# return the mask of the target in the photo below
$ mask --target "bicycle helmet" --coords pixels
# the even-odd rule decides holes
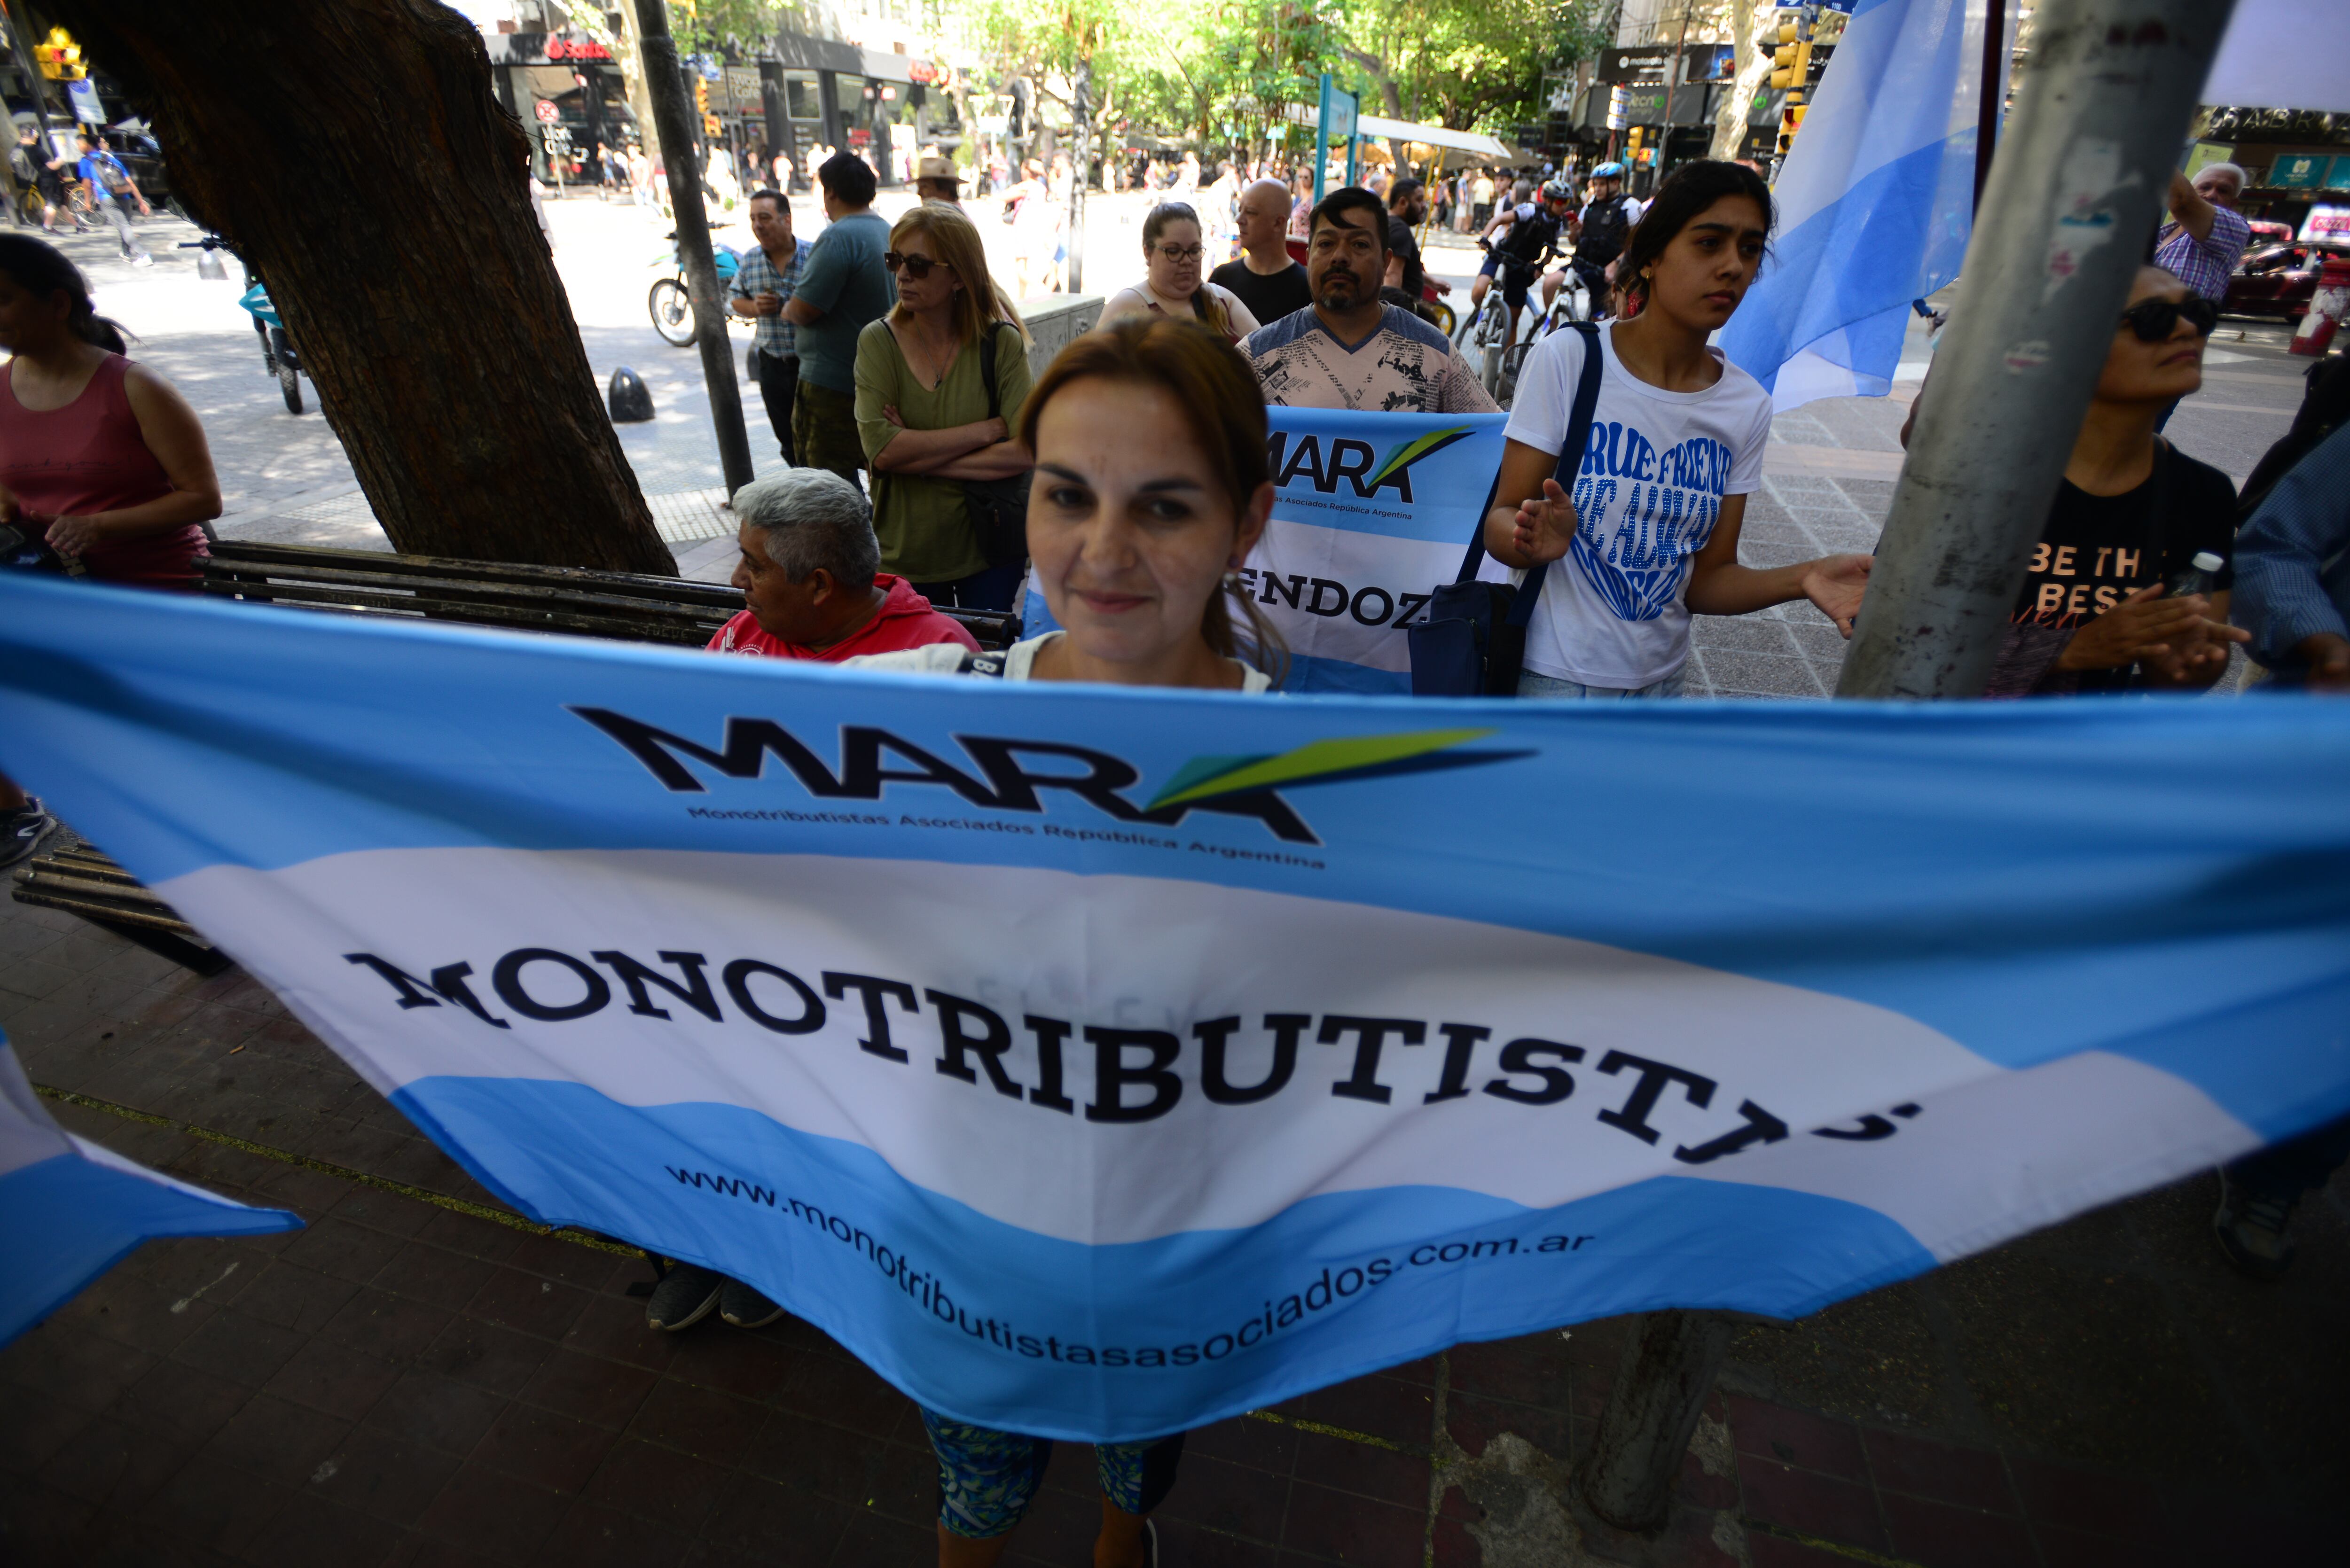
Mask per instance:
[[[1596,166],[1591,172],[1590,179],[1611,179],[1622,180],[1626,173],[1624,166],[1619,162],[1611,161]]]
[[[1574,192],[1567,182],[1558,179],[1554,179],[1544,182],[1541,188],[1541,197],[1546,201],[1574,201]]]

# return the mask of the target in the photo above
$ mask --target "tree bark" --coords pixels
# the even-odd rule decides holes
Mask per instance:
[[[669,575],[675,570],[605,411],[567,296],[527,202],[525,135],[494,99],[484,43],[463,16],[429,0],[248,0],[226,8],[166,0],[49,0],[49,7],[149,118],[171,161],[173,187],[192,216],[227,240],[266,283],[373,510],[395,548],[408,553]]]
[[[1747,137],[1749,107],[1772,68],[1772,62],[1759,54],[1755,32],[1758,8],[1741,0],[1733,0],[1734,44],[1738,67],[1723,104],[1718,109],[1711,157],[1721,160],[1736,160]]]

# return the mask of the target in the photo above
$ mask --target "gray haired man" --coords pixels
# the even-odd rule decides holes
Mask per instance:
[[[713,651],[837,662],[853,657],[942,643],[978,647],[968,632],[901,578],[879,572],[880,552],[867,499],[856,486],[827,469],[796,468],[742,488],[733,498],[741,557],[731,581],[744,595],[745,605],[707,645]]]

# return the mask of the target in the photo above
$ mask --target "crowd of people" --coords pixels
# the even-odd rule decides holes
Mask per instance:
[[[924,200],[890,224],[872,212],[876,176],[863,159],[836,154],[815,170],[828,223],[812,244],[798,240],[780,187],[748,197],[756,244],[733,281],[732,308],[757,324],[754,365],[787,472],[734,494],[742,608],[712,639],[713,651],[952,676],[1272,693],[1284,680],[1284,647],[1238,576],[1272,517],[1268,407],[1449,414],[1494,410],[1451,342],[1414,309],[1428,190],[1416,180],[1334,190],[1305,213],[1306,261],[1289,259],[1295,195],[1277,174],[1231,192],[1237,258],[1211,267],[1216,223],[1177,185],[1142,227],[1146,275],[1033,381],[1021,312],[991,275],[954,168],[921,168]],[[1544,574],[1515,693],[1543,700],[1669,699],[1681,694],[1692,615],[1733,616],[1805,600],[1848,635],[1866,597],[1872,557],[1849,554],[1762,568],[1740,559],[1747,498],[1759,487],[1772,406],[1761,385],[1709,345],[1755,282],[1775,221],[1771,190],[1743,164],[1688,162],[1641,208],[1603,166],[1578,212],[1563,184],[1501,209],[1478,179],[1445,197],[1503,239],[1521,224],[1568,269],[1594,268],[1617,308],[1606,326],[1545,335],[1525,358],[1481,538],[1512,569]],[[2159,433],[2176,401],[2197,389],[2216,311],[2199,268],[2237,230],[2224,169],[2173,190],[2173,217],[2135,280],[2006,630],[1990,694],[2018,698],[2208,689],[2244,647],[2274,685],[2350,693],[2350,371],[2325,366],[2306,416],[2241,498],[2228,477]],[[199,421],[166,379],[132,362],[69,261],[36,237],[0,238],[0,509],[20,563],[71,567],[95,581],[185,588],[221,499]],[[941,1563],[994,1562],[1034,1494],[1050,1444],[923,1413],[940,1463]],[[2293,1203],[2350,1155],[2350,1123],[2339,1123],[2230,1167],[2216,1232],[2239,1268],[2273,1275],[2290,1262]],[[1143,1444],[1099,1444],[1102,1565],[1149,1561],[1149,1513],[1174,1479],[1180,1434]],[[648,1322],[675,1332],[709,1315],[755,1327],[782,1310],[752,1287],[680,1262],[652,1293]],[[1024,577],[1045,599],[1055,628],[986,654],[956,614],[1008,609]],[[41,805],[0,779],[0,865],[31,853],[49,826]],[[1589,437],[1574,444],[1574,405],[1597,362]],[[1505,265],[1500,285],[1522,304],[1533,275]]]

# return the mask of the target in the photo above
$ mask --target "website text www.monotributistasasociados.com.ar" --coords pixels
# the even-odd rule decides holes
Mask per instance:
[[[1232,1329],[1172,1345],[1092,1345],[1018,1332],[1013,1324],[958,1301],[936,1273],[916,1268],[907,1255],[837,1214],[748,1180],[664,1165],[663,1170],[681,1186],[715,1196],[733,1198],[788,1213],[858,1251],[915,1303],[937,1318],[1008,1353],[1072,1364],[1118,1367],[1179,1367],[1220,1360],[1238,1350],[1253,1347],[1332,1306],[1375,1287],[1411,1268],[1461,1267],[1476,1262],[1573,1253],[1595,1239],[1592,1235],[1548,1235],[1528,1239],[1507,1237],[1423,1244],[1396,1257],[1382,1257],[1334,1271],[1325,1267],[1306,1287],[1273,1302]]]

